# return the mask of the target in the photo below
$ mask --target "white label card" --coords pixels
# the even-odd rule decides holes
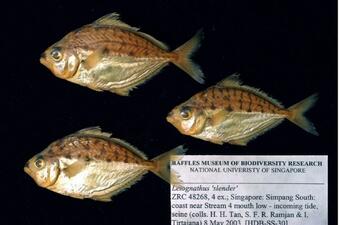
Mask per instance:
[[[180,185],[171,185],[171,225],[324,225],[328,224],[327,193],[328,188],[327,163],[327,156],[214,156],[186,155],[179,159],[172,159],[171,170],[179,175],[182,182]]]

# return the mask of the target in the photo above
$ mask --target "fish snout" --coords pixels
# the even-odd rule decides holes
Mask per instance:
[[[43,52],[40,57],[40,61],[41,59],[42,58],[46,58],[46,54],[47,53]]]
[[[26,162],[25,166],[24,167],[24,171],[28,174],[30,174],[29,163],[30,162]]]
[[[167,121],[171,123],[173,122],[173,116],[174,114],[172,110],[171,112],[169,112],[166,118]]]

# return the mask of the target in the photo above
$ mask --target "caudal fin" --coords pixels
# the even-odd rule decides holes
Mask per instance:
[[[170,172],[170,164],[171,156],[182,155],[187,151],[182,145],[175,148],[152,159],[156,164],[156,167],[152,170],[151,171],[164,180],[169,183],[180,183],[180,179],[174,171]]]
[[[289,120],[306,131],[314,135],[319,135],[315,127],[312,122],[307,119],[304,115],[304,113],[308,111],[311,107],[312,108],[318,99],[318,94],[314,94],[299,102],[288,108],[288,109],[291,113],[291,114],[288,118]]]
[[[200,83],[204,83],[204,77],[203,73],[200,68],[199,65],[195,64],[191,59],[192,54],[200,47],[200,43],[203,37],[203,33],[200,29],[191,39],[175,50],[174,51],[178,56],[177,60],[173,61],[173,63],[184,71],[189,75],[195,80]]]

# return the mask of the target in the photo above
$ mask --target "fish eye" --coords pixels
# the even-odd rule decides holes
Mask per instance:
[[[34,164],[36,168],[41,169],[45,166],[45,161],[44,160],[40,158],[41,159],[37,159]]]
[[[58,62],[59,61],[62,59],[62,55],[59,49],[55,49],[53,50],[52,50],[50,54],[54,60]]]
[[[188,107],[183,107],[180,111],[180,115],[184,120],[185,118],[185,120],[190,118],[192,115],[191,109]]]

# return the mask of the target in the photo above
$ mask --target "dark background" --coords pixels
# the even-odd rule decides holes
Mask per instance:
[[[52,141],[83,128],[97,125],[136,146],[151,158],[180,144],[185,144],[190,149],[188,154],[234,155],[329,155],[329,224],[336,224],[337,215],[337,59],[337,1],[274,1],[209,0],[175,1],[164,0],[158,1],[68,1],[40,1],[42,2],[15,1],[2,4],[1,13],[4,17],[1,32],[2,66],[2,84],[4,108],[2,139],[1,181],[2,197],[1,224],[117,224],[121,225],[140,224],[170,224],[170,186],[154,175],[149,173],[141,181],[113,199],[112,203],[103,203],[90,200],[79,200],[57,194],[39,187],[23,171],[24,162],[42,150]],[[122,20],[168,44],[173,49],[184,43],[200,28],[204,28],[205,38],[194,59],[202,68],[206,76],[206,85],[199,85],[177,67],[170,65],[151,80],[132,92],[130,97],[123,97],[107,92],[99,93],[57,78],[39,62],[40,55],[46,48],[60,39],[69,32],[110,12],[120,12]],[[243,81],[247,84],[261,89],[282,102],[285,106],[289,106],[316,92],[320,92],[320,100],[307,116],[315,123],[320,136],[313,136],[287,121],[251,142],[247,147],[239,147],[226,144],[220,146],[182,135],[165,120],[167,113],[176,105],[234,72],[239,72]]]

